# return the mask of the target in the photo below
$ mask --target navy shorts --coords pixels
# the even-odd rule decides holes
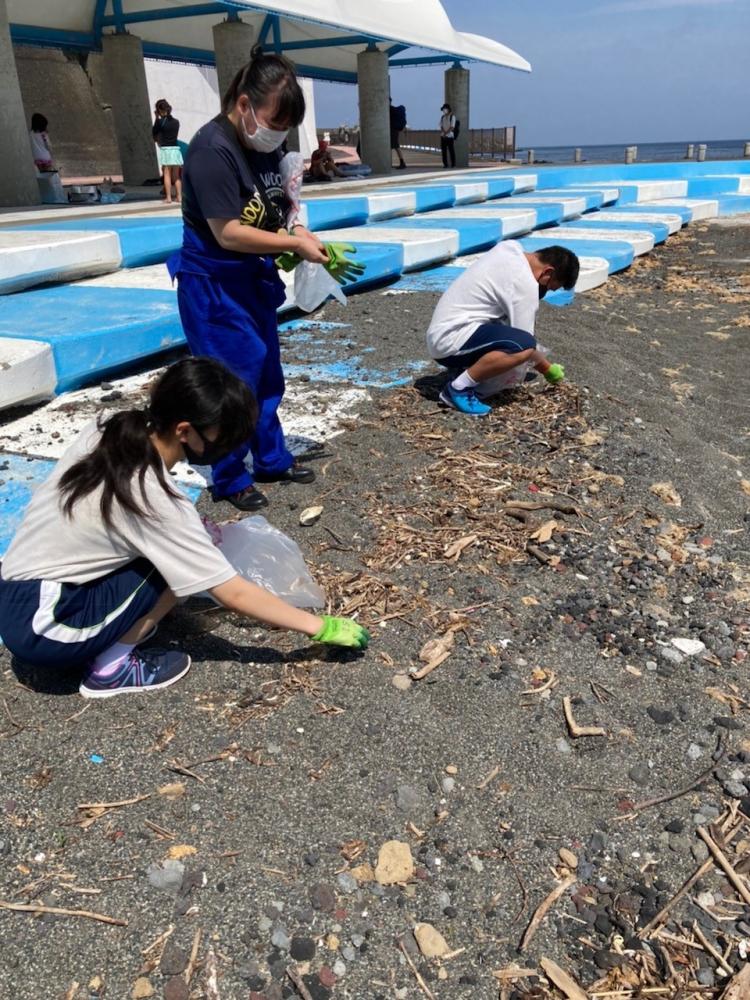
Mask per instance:
[[[462,346],[456,354],[435,360],[446,368],[466,370],[491,351],[500,351],[507,354],[517,354],[537,347],[537,342],[533,335],[525,331],[502,324],[487,323],[481,325]]]
[[[86,665],[115,642],[152,609],[167,588],[166,581],[147,559],[139,558],[107,575],[84,584],[60,583],[40,580],[22,581],[0,581],[0,635],[8,649],[20,660],[33,666],[66,668]]]

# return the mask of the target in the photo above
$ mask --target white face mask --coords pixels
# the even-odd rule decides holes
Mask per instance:
[[[244,122],[244,118],[240,117],[243,139],[246,145],[251,149],[261,152],[271,152],[277,149],[285,140],[288,134],[288,130],[279,131],[268,128],[259,124],[255,115],[254,108],[250,108],[255,124],[255,131],[251,136],[248,132]]]

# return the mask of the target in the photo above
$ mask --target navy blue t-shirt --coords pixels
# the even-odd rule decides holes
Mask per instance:
[[[184,168],[182,210],[184,223],[213,245],[218,247],[206,219],[238,219],[241,223],[272,232],[285,225],[289,204],[282,187],[280,169],[281,153],[262,153],[247,149],[242,144],[232,123],[222,114],[200,128],[190,143]],[[263,199],[258,193],[254,177],[263,185],[268,199],[276,209],[277,218],[270,218]]]

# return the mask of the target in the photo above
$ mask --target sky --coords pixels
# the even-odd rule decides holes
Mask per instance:
[[[518,147],[678,141],[706,142],[715,139],[750,139],[750,0],[541,0],[442,0],[455,29],[488,36],[512,48],[532,64],[531,74],[478,64],[468,64],[471,71],[471,128],[516,125]],[[408,122],[414,128],[436,128],[443,95],[443,65],[391,70],[393,103],[406,105]],[[356,123],[358,117],[356,86],[315,83],[317,125],[324,128]]]

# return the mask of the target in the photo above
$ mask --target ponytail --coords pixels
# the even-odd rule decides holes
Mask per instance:
[[[104,522],[109,528],[113,528],[112,509],[115,500],[123,510],[142,517],[147,512],[134,496],[133,481],[136,474],[143,504],[151,510],[146,500],[144,484],[147,473],[153,471],[162,489],[171,496],[176,497],[180,495],[166,480],[162,458],[150,438],[148,414],[138,410],[129,410],[114,415],[98,425],[101,432],[101,438],[93,451],[66,471],[59,483],[60,492],[64,499],[63,512],[70,517],[77,502],[101,486],[100,510]]]
[[[161,455],[152,440],[152,434],[167,435],[181,422],[188,422],[197,431],[216,429],[215,444],[228,453],[249,440],[253,432],[257,416],[257,405],[250,389],[220,362],[206,357],[188,357],[167,368],[152,387],[149,406],[144,410],[128,409],[99,422],[101,436],[94,450],[70,467],[60,479],[59,488],[65,515],[70,517],[77,502],[101,487],[100,511],[107,528],[114,528],[112,513],[115,502],[123,511],[142,517],[152,510],[145,494],[145,478],[152,471],[165,493],[175,498],[182,495],[169,482]],[[135,496],[134,483],[137,478],[140,499]]]
[[[301,123],[305,114],[305,98],[297,78],[294,64],[282,55],[264,52],[262,46],[256,45],[251,52],[250,61],[236,73],[223,98],[222,111],[225,115],[230,113],[241,95],[246,95],[255,109],[273,101],[277,102],[273,118],[293,128]]]

